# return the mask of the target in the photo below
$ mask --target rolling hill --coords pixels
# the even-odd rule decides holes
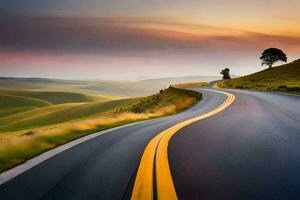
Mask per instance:
[[[233,79],[228,81],[220,82],[219,81],[218,86],[226,88],[230,88],[245,89],[263,91],[269,91],[282,92],[296,94],[300,94],[300,60],[296,60],[296,61],[283,65],[269,69],[266,69],[262,71],[252,74],[238,78]]]
[[[150,112],[159,108],[173,104],[177,101],[186,100],[189,96],[193,97],[191,93],[187,93],[187,91],[180,89],[180,90],[171,87],[158,94],[147,97],[139,98],[134,98],[104,101],[90,102],[86,101],[86,102],[77,103],[75,98],[73,103],[62,103],[57,105],[46,102],[38,107],[38,103],[44,101],[32,99],[36,107],[33,109],[20,112],[4,117],[0,117],[0,131],[13,131],[44,126],[54,124],[75,120],[112,114],[114,113],[126,111],[126,112],[141,113]],[[175,112],[179,112],[182,108],[177,105]],[[65,93],[56,93],[58,99],[59,95],[65,95]],[[15,97],[22,99],[31,99],[26,97]],[[25,104],[25,100],[21,103]],[[187,106],[184,103],[183,107]],[[30,105],[28,102],[26,105]],[[22,104],[20,104],[21,108]]]
[[[44,91],[42,92],[51,91],[62,92],[81,93],[93,95],[99,95],[103,97],[111,98],[128,97],[133,97],[146,96],[154,94],[161,89],[165,89],[170,85],[187,82],[206,82],[214,80],[219,79],[219,77],[213,76],[185,76],[181,77],[176,77],[153,79],[146,79],[138,81],[120,81],[98,80],[63,80],[57,79],[35,78],[22,78],[4,77],[0,77],[0,90],[7,90],[30,91]]]
[[[98,96],[79,93],[67,92],[40,91],[33,91],[11,90],[0,90],[0,118],[6,117],[14,114],[21,113],[27,111],[39,109],[46,109],[52,105],[70,103],[80,103],[95,102],[99,102],[111,100],[107,97]],[[42,107],[48,107],[46,108],[42,108]]]
[[[0,94],[2,94],[18,96],[43,100],[49,102],[53,104],[70,103],[90,102],[99,101],[109,100],[109,98],[99,96],[83,94],[81,93],[67,92],[47,91],[30,91],[10,90],[0,90]]]
[[[95,115],[100,115],[104,113],[108,113],[113,112],[113,110],[129,102],[134,101],[130,99],[123,99],[119,100],[115,100],[102,102],[84,103],[70,103],[55,105],[48,106],[34,109],[24,112],[19,113],[5,117],[0,118],[0,131],[8,131],[24,129],[29,128],[33,128],[47,125],[60,123],[77,119],[88,117]]]
[[[0,114],[7,112],[7,109],[18,109],[14,112],[0,117],[0,172],[12,167],[23,162],[32,157],[52,148],[88,134],[109,128],[129,123],[177,113],[191,106],[201,99],[201,94],[197,92],[177,88],[169,87],[168,89],[162,90],[157,94],[145,97],[104,100],[101,98],[96,101],[90,101],[95,99],[90,97],[59,92],[49,94],[48,92],[8,91],[4,94],[0,95],[5,101],[0,101]],[[73,98],[75,102],[70,102]],[[52,95],[56,94],[55,99]]]
[[[20,112],[22,112],[40,107],[49,106],[53,104],[49,102],[44,100],[34,98],[26,97],[11,95],[3,93],[0,92],[0,118],[6,116]]]

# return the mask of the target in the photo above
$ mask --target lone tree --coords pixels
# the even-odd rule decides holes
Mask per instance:
[[[280,61],[287,62],[287,57],[285,53],[281,50],[277,48],[271,48],[264,50],[260,58],[262,61],[262,65],[268,65],[270,70],[271,66],[272,67],[275,62]]]
[[[229,75],[230,69],[228,68],[226,68],[219,73],[223,75],[223,80],[230,79],[231,79],[230,74]]]

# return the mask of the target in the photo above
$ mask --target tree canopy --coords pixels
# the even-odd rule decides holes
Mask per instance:
[[[280,61],[287,62],[287,57],[285,53],[280,49],[276,48],[271,48],[264,50],[260,58],[262,61],[262,65],[268,65],[270,69],[272,67],[274,63]]]
[[[226,68],[219,73],[223,75],[223,80],[230,79],[231,79],[230,74],[229,75],[230,69],[228,68]]]

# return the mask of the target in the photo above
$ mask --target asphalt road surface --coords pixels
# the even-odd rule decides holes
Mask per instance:
[[[180,199],[297,199],[300,192],[300,97],[288,95],[232,90],[237,99],[229,108],[214,116],[195,123],[180,130],[171,140],[169,147],[169,156],[171,171],[177,194]],[[157,134],[169,127],[182,121],[205,113],[212,110],[222,104],[227,97],[222,94],[203,90],[204,99],[193,107],[182,113],[172,116],[147,121],[107,133],[73,147],[43,162],[0,186],[0,198],[5,200],[22,199],[119,199],[129,199],[132,189],[136,173],[143,151],[150,140]]]
[[[214,116],[195,123],[179,131],[171,140],[169,146],[169,159],[172,176],[178,198],[191,200],[198,199],[273,199],[300,199],[300,96],[232,90],[226,90],[236,96],[235,102],[224,111]]]

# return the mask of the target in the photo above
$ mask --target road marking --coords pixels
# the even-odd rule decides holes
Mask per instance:
[[[152,200],[157,198],[159,200],[174,200],[178,199],[176,193],[171,174],[169,165],[168,156],[168,144],[173,135],[175,135],[178,131],[184,127],[193,123],[204,119],[212,116],[220,112],[230,106],[234,102],[235,98],[233,94],[226,92],[214,90],[206,89],[206,90],[224,94],[228,97],[220,106],[213,110],[209,112],[199,116],[190,119],[177,124],[171,127],[160,133],[149,142],[142,156],[140,164],[137,173],[132,194],[131,196],[131,200]],[[154,183],[157,186],[154,189]]]

